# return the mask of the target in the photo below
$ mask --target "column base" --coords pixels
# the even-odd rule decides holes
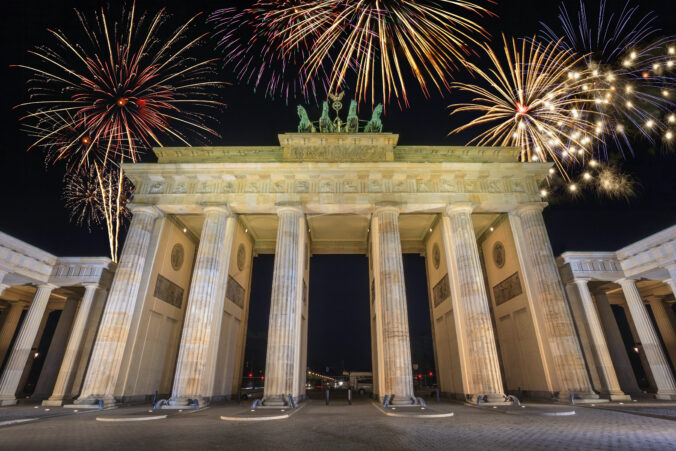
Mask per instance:
[[[196,399],[198,408],[204,407],[209,404],[209,399],[202,397],[195,397],[191,398],[185,397],[176,397],[174,398],[170,398],[166,405],[161,406],[162,409],[181,409],[194,407],[194,402]]]
[[[6,398],[4,399],[0,399],[0,406],[10,406],[18,404],[18,400],[15,398]]]
[[[576,392],[561,392],[558,397],[559,402],[570,403],[571,399],[571,396],[575,395],[574,396],[573,402],[577,404],[605,403],[610,401],[607,399],[602,399],[598,394],[594,393],[586,392],[582,393]]]
[[[400,397],[394,396],[394,400],[388,401],[388,405],[397,406],[414,406],[418,403],[417,402],[414,396],[407,397]]]
[[[657,393],[653,396],[655,396],[655,399],[662,400],[676,400],[676,393]]]
[[[288,407],[289,405],[288,399],[284,399],[283,397],[279,396],[273,396],[265,398],[266,397],[264,397],[261,403],[263,407]]]
[[[49,407],[59,407],[65,404],[64,399],[54,399],[48,398],[50,399],[43,400],[41,404],[42,406]]]
[[[114,406],[118,403],[112,395],[103,395],[99,396],[93,395],[82,398],[82,397],[75,400],[73,404],[64,405],[64,407],[69,408],[93,408],[102,407],[104,408]]]
[[[608,396],[609,400],[612,401],[631,401],[631,396],[627,394],[621,393],[619,394],[608,394],[603,396]]]

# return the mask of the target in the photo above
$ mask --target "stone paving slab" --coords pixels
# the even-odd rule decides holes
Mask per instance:
[[[625,449],[648,450],[673,450],[676,443],[676,428],[673,421],[592,408],[576,408],[576,415],[560,417],[509,415],[490,409],[482,409],[444,402],[435,407],[455,413],[451,418],[409,418],[387,417],[378,412],[368,400],[351,405],[343,404],[326,405],[318,402],[308,402],[298,413],[283,421],[243,422],[220,421],[221,414],[243,410],[234,403],[183,412],[158,421],[116,423],[95,421],[97,415],[79,414],[47,417],[28,423],[4,427],[0,431],[0,449],[79,450],[120,449],[236,449],[257,450],[261,449],[302,450],[306,449],[389,450],[427,449],[496,450],[514,449],[523,450],[608,450]],[[121,412],[111,412],[105,415],[117,415]]]

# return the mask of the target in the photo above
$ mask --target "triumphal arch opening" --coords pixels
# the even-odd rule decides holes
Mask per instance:
[[[346,121],[328,119],[328,106],[318,122],[312,122],[301,106],[298,132],[279,134],[279,146],[155,148],[158,163],[126,164],[123,170],[136,186],[132,220],[107,301],[77,405],[109,403],[145,398],[157,391],[168,396],[168,406],[202,405],[237,393],[241,383],[251,284],[264,283],[252,279],[252,258],[261,253],[275,254],[265,376],[263,406],[290,406],[305,398],[309,274],[314,254],[364,254],[369,257],[370,314],[374,394],[395,405],[415,405],[402,253],[423,254],[426,260],[432,331],[439,384],[442,394],[473,402],[501,403],[510,392],[540,397],[595,399],[600,396],[593,391],[541,213],[544,206],[538,189],[551,164],[519,162],[519,148],[434,146],[398,146],[397,134],[383,132],[378,109],[363,127],[352,109]]]

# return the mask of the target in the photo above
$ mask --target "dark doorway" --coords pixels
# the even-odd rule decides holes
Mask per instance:
[[[311,258],[310,267],[308,336],[308,369],[326,374],[339,375],[344,371],[372,371],[371,351],[368,258],[364,255],[315,255]]]

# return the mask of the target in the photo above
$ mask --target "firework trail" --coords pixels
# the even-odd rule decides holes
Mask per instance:
[[[133,185],[124,175],[121,169],[117,167],[104,168],[95,163],[88,167],[84,167],[68,173],[64,177],[64,187],[62,195],[65,202],[65,206],[70,212],[70,219],[79,225],[87,227],[90,232],[93,226],[106,225],[111,255],[113,261],[117,262],[119,230],[125,222],[129,220],[131,215],[127,205],[133,194]]]

